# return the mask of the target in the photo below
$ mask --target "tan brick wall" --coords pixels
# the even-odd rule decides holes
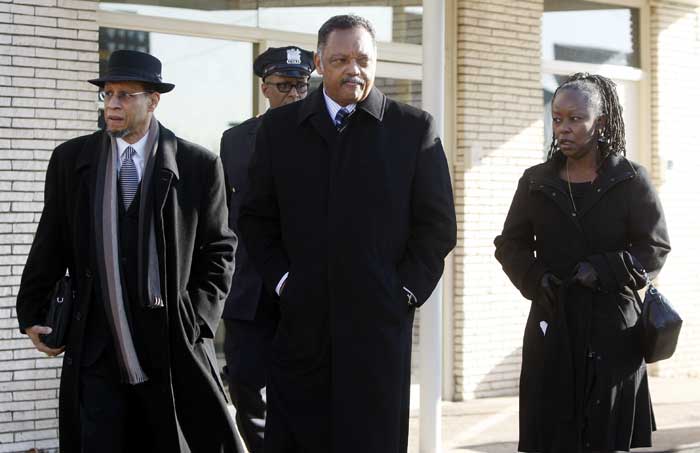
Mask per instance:
[[[95,130],[97,110],[95,88],[83,81],[98,75],[96,2],[60,0],[0,0],[0,452],[25,451],[34,448],[50,450],[57,447],[57,399],[61,358],[51,359],[35,351],[27,337],[19,333],[14,306],[23,267],[43,205],[43,190],[46,166],[53,147],[65,140]]]
[[[684,318],[684,324],[676,353],[673,358],[652,367],[652,373],[660,375],[700,375],[700,237],[700,187],[697,182],[700,171],[700,112],[696,107],[700,99],[700,14],[697,8],[670,1],[656,1],[651,9],[651,57],[652,109],[652,172],[658,187],[667,218],[673,250],[658,281],[660,287]]]
[[[500,231],[518,180],[525,168],[542,161],[543,151],[543,101],[540,83],[540,20],[543,8],[542,0],[511,1],[507,0],[459,0],[458,5],[458,76],[455,167],[454,183],[459,227],[458,245],[455,254],[454,349],[455,398],[459,400],[477,397],[515,394],[517,389],[523,328],[529,305],[508,281],[494,257],[493,239]]]

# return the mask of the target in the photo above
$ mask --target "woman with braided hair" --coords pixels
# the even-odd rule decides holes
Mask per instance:
[[[638,291],[645,285],[644,268],[652,279],[658,274],[670,249],[663,210],[646,170],[625,157],[625,132],[621,106],[613,82],[603,76],[580,73],[568,78],[556,91],[552,100],[553,138],[546,162],[527,169],[520,180],[501,234],[495,240],[496,256],[511,281],[532,304],[524,335],[520,387],[520,452],[610,452],[651,445],[651,433],[655,428],[640,334],[637,324],[640,311]]]

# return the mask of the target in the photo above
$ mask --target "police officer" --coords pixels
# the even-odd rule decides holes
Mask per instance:
[[[224,310],[226,371],[230,394],[237,411],[236,420],[240,432],[251,453],[263,453],[263,447],[266,407],[265,393],[267,360],[269,345],[275,332],[279,315],[275,297],[263,288],[262,279],[252,266],[244,244],[239,243],[236,253],[236,267],[231,289]],[[313,53],[297,47],[270,48],[255,59],[254,73],[262,78],[261,93],[268,99],[271,109],[295,102],[306,97],[309,87],[308,80],[314,69]],[[221,157],[224,167],[229,206],[229,224],[232,230],[238,232],[237,223],[243,193],[248,185],[248,165],[255,146],[255,136],[263,117],[254,117],[241,124],[225,131],[221,140]]]

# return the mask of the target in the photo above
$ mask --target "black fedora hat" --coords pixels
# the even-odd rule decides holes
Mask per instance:
[[[116,50],[110,56],[107,69],[106,74],[99,78],[87,81],[102,88],[106,82],[118,82],[133,81],[144,82],[153,85],[155,90],[161,93],[166,93],[172,90],[175,85],[170,83],[164,83],[161,78],[161,62],[155,57],[147,53],[131,50]]]

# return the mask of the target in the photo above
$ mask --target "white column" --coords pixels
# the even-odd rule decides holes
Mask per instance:
[[[420,453],[440,453],[442,449],[441,426],[442,368],[442,293],[442,279],[430,298],[420,309],[420,383],[419,448]],[[423,7],[422,40],[423,56],[422,103],[425,110],[432,114],[436,122],[438,133],[443,136],[443,126],[445,79],[445,39],[444,35],[445,13],[445,0],[424,0]]]

